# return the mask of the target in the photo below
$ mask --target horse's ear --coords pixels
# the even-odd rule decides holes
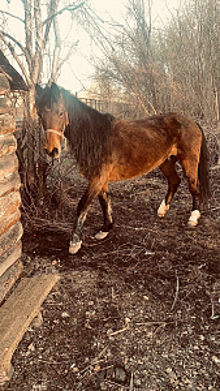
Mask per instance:
[[[35,85],[36,94],[39,95],[42,93],[43,89],[38,83],[36,84]]]
[[[43,90],[43,89],[39,84],[35,84],[36,97],[37,96],[38,98],[41,94]]]
[[[56,95],[60,95],[60,90],[56,83],[52,82],[51,85],[51,89],[52,93],[54,93]]]

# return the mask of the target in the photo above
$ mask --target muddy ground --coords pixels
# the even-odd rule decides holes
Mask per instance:
[[[42,310],[44,321],[40,328],[29,328],[13,357],[14,374],[10,382],[0,389],[9,391],[54,391],[58,390],[91,391],[100,390],[123,391],[220,390],[220,258],[219,254],[220,232],[220,169],[211,171],[212,195],[208,210],[204,212],[196,229],[188,230],[186,224],[190,214],[191,199],[184,179],[165,219],[161,220],[156,216],[156,211],[166,192],[166,181],[156,169],[152,174],[127,182],[114,184],[110,187],[115,223],[114,228],[106,239],[98,243],[93,237],[101,224],[102,217],[98,202],[93,204],[85,225],[83,247],[75,256],[68,255],[68,245],[77,203],[85,188],[85,182],[78,179],[63,194],[63,199],[68,199],[68,207],[61,201],[53,203],[53,210],[45,209],[38,219],[26,221],[23,248],[24,277],[42,273],[60,273],[61,279],[43,303]]]

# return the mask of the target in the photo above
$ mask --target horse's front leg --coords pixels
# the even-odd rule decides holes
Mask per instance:
[[[78,252],[78,251],[81,247],[82,243],[82,236],[83,226],[86,219],[87,214],[91,204],[94,199],[99,193],[101,188],[102,188],[102,184],[100,183],[100,179],[95,179],[90,182],[88,187],[85,193],[81,199],[78,205],[77,210],[77,221],[72,241],[70,241],[69,252],[70,254],[74,254]]]
[[[104,224],[97,234],[95,236],[96,239],[101,240],[105,238],[108,234],[113,225],[112,212],[110,199],[108,191],[108,186],[109,185],[105,184],[98,195],[99,201],[103,211],[104,223]]]
[[[81,247],[82,243],[82,232],[84,223],[86,218],[87,212],[87,210],[84,210],[78,217],[76,227],[73,236],[72,241],[70,241],[69,249],[69,253],[72,254],[76,254]]]

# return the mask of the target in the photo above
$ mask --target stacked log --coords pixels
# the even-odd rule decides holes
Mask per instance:
[[[23,232],[20,220],[21,214],[19,208],[21,200],[20,195],[20,178],[18,172],[18,161],[16,153],[17,143],[13,133],[15,130],[15,121],[13,115],[12,103],[10,97],[10,86],[7,76],[0,71],[0,301],[1,303],[20,275],[22,270],[21,253],[22,248],[21,237]]]

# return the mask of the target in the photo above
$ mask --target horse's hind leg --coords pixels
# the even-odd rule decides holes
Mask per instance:
[[[91,204],[94,199],[99,193],[103,185],[100,180],[100,178],[94,178],[94,179],[90,181],[89,185],[85,193],[81,199],[78,205],[77,210],[77,220],[76,227],[74,232],[72,241],[70,241],[69,251],[71,254],[75,254],[81,247],[82,243],[82,232],[84,223],[86,219],[87,213]]]
[[[100,240],[105,238],[108,234],[113,225],[112,212],[111,207],[110,196],[109,198],[108,188],[107,184],[103,186],[103,187],[98,195],[99,201],[103,211],[104,220],[104,224],[102,228],[100,230],[95,236],[96,239]]]
[[[200,210],[200,196],[198,178],[198,169],[199,161],[196,156],[189,158],[180,160],[184,173],[188,181],[189,186],[189,190],[193,198],[193,204],[192,211],[190,217],[188,221],[188,225],[191,227],[195,227],[198,223],[201,214],[199,208]]]
[[[176,192],[179,185],[181,181],[176,171],[175,166],[177,159],[175,156],[172,156],[164,162],[160,167],[160,169],[167,179],[168,181],[168,190],[167,194],[165,198],[160,205],[158,209],[157,213],[160,218],[163,218],[168,210],[169,210],[170,204],[174,195]]]

